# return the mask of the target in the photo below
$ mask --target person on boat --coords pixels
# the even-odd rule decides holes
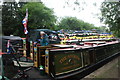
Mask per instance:
[[[49,43],[48,35],[44,32],[42,30],[40,33],[40,45],[43,46],[47,46]]]

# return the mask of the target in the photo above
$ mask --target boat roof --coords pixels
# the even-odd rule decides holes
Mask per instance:
[[[47,29],[33,29],[35,30],[31,30],[29,33],[29,41],[38,41],[36,40],[40,38],[40,32],[43,31],[49,36],[50,34],[54,34],[58,36],[58,35],[57,32]],[[60,37],[58,37],[58,38],[59,38]],[[60,42],[60,39],[59,40]]]
[[[55,33],[56,35],[57,32],[47,29],[35,29],[30,31],[35,31],[39,32],[44,31],[44,32],[49,34],[50,33]]]
[[[113,44],[119,43],[119,41],[105,42],[107,43],[99,41],[95,42],[85,42],[89,44],[84,44],[83,46],[79,45],[53,45],[56,46],[61,47],[57,49],[50,49],[50,51],[64,51],[71,50],[69,51],[73,50],[77,50],[82,49],[84,50],[90,48],[88,49],[95,48],[99,48],[101,46],[105,46]]]
[[[21,40],[22,38],[18,36],[0,36],[0,39],[11,40]]]

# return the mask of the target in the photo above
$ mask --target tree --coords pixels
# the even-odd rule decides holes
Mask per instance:
[[[107,24],[110,29],[110,30],[114,32],[115,35],[116,33],[116,36],[120,37],[120,3],[118,2],[103,2],[101,6],[101,11],[102,15],[101,20],[102,21],[106,24]]]
[[[0,15],[0,36],[2,36],[2,24],[1,26],[2,22],[2,15]],[[2,6],[0,4],[0,14],[2,14]]]
[[[81,30],[82,28],[81,26],[80,28],[80,23],[78,19],[75,17],[66,17],[62,19],[59,25],[60,29],[62,28],[70,30],[70,29],[73,30],[77,29]]]
[[[59,29],[63,29],[72,30],[86,30],[95,29],[96,27],[95,28],[93,24],[90,24],[81,20],[80,20],[75,17],[66,17],[64,18],[60,21],[60,22],[58,26],[59,26]]]
[[[28,10],[29,15],[28,18],[28,25],[29,29],[37,29],[37,28],[41,29],[45,28],[50,29],[54,29],[54,26],[56,22],[56,16],[52,14],[54,13],[52,9],[47,8],[45,5],[40,2],[39,3],[37,2],[31,2],[25,5],[24,6],[21,10],[21,11],[24,15],[27,8]]]
[[[31,29],[43,28],[54,29],[54,26],[56,22],[56,17],[52,14],[54,13],[52,9],[47,8],[45,5],[40,2],[39,3],[37,2],[25,3],[27,2],[22,3],[24,2],[15,3],[17,2],[4,2],[2,6],[2,26],[3,34],[5,35],[9,35],[11,34],[19,36],[25,36],[24,33],[24,28],[22,22],[22,21],[24,18],[26,13],[26,9],[28,9],[28,15],[29,13],[28,20],[28,27],[29,31]]]
[[[71,7],[72,10],[77,10],[75,11],[82,12],[80,11],[84,10],[84,7],[88,5],[87,4],[84,0],[71,0],[73,1],[68,0],[64,0],[65,4],[63,7],[65,8],[66,7]]]
[[[22,26],[21,21],[22,20],[21,15],[19,12],[19,10],[25,3],[26,5],[25,1],[23,4],[23,2],[19,2],[18,4],[15,2],[4,2],[2,6],[2,33],[5,35],[11,35],[9,34],[17,35],[21,35],[21,31],[24,30],[19,26]]]

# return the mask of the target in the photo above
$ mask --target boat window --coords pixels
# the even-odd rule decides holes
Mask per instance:
[[[52,42],[52,40],[57,40],[58,38],[59,37],[55,34],[51,34],[50,33],[49,38]]]
[[[100,48],[96,49],[96,57],[98,61],[103,59],[105,56],[105,51],[104,47],[102,48]]]
[[[90,63],[88,51],[84,51],[82,52],[83,54],[83,62],[85,66],[89,65]]]

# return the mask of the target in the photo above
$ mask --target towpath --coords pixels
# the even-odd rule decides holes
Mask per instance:
[[[120,56],[116,58],[103,66],[90,74],[82,79],[83,80],[120,80]]]

